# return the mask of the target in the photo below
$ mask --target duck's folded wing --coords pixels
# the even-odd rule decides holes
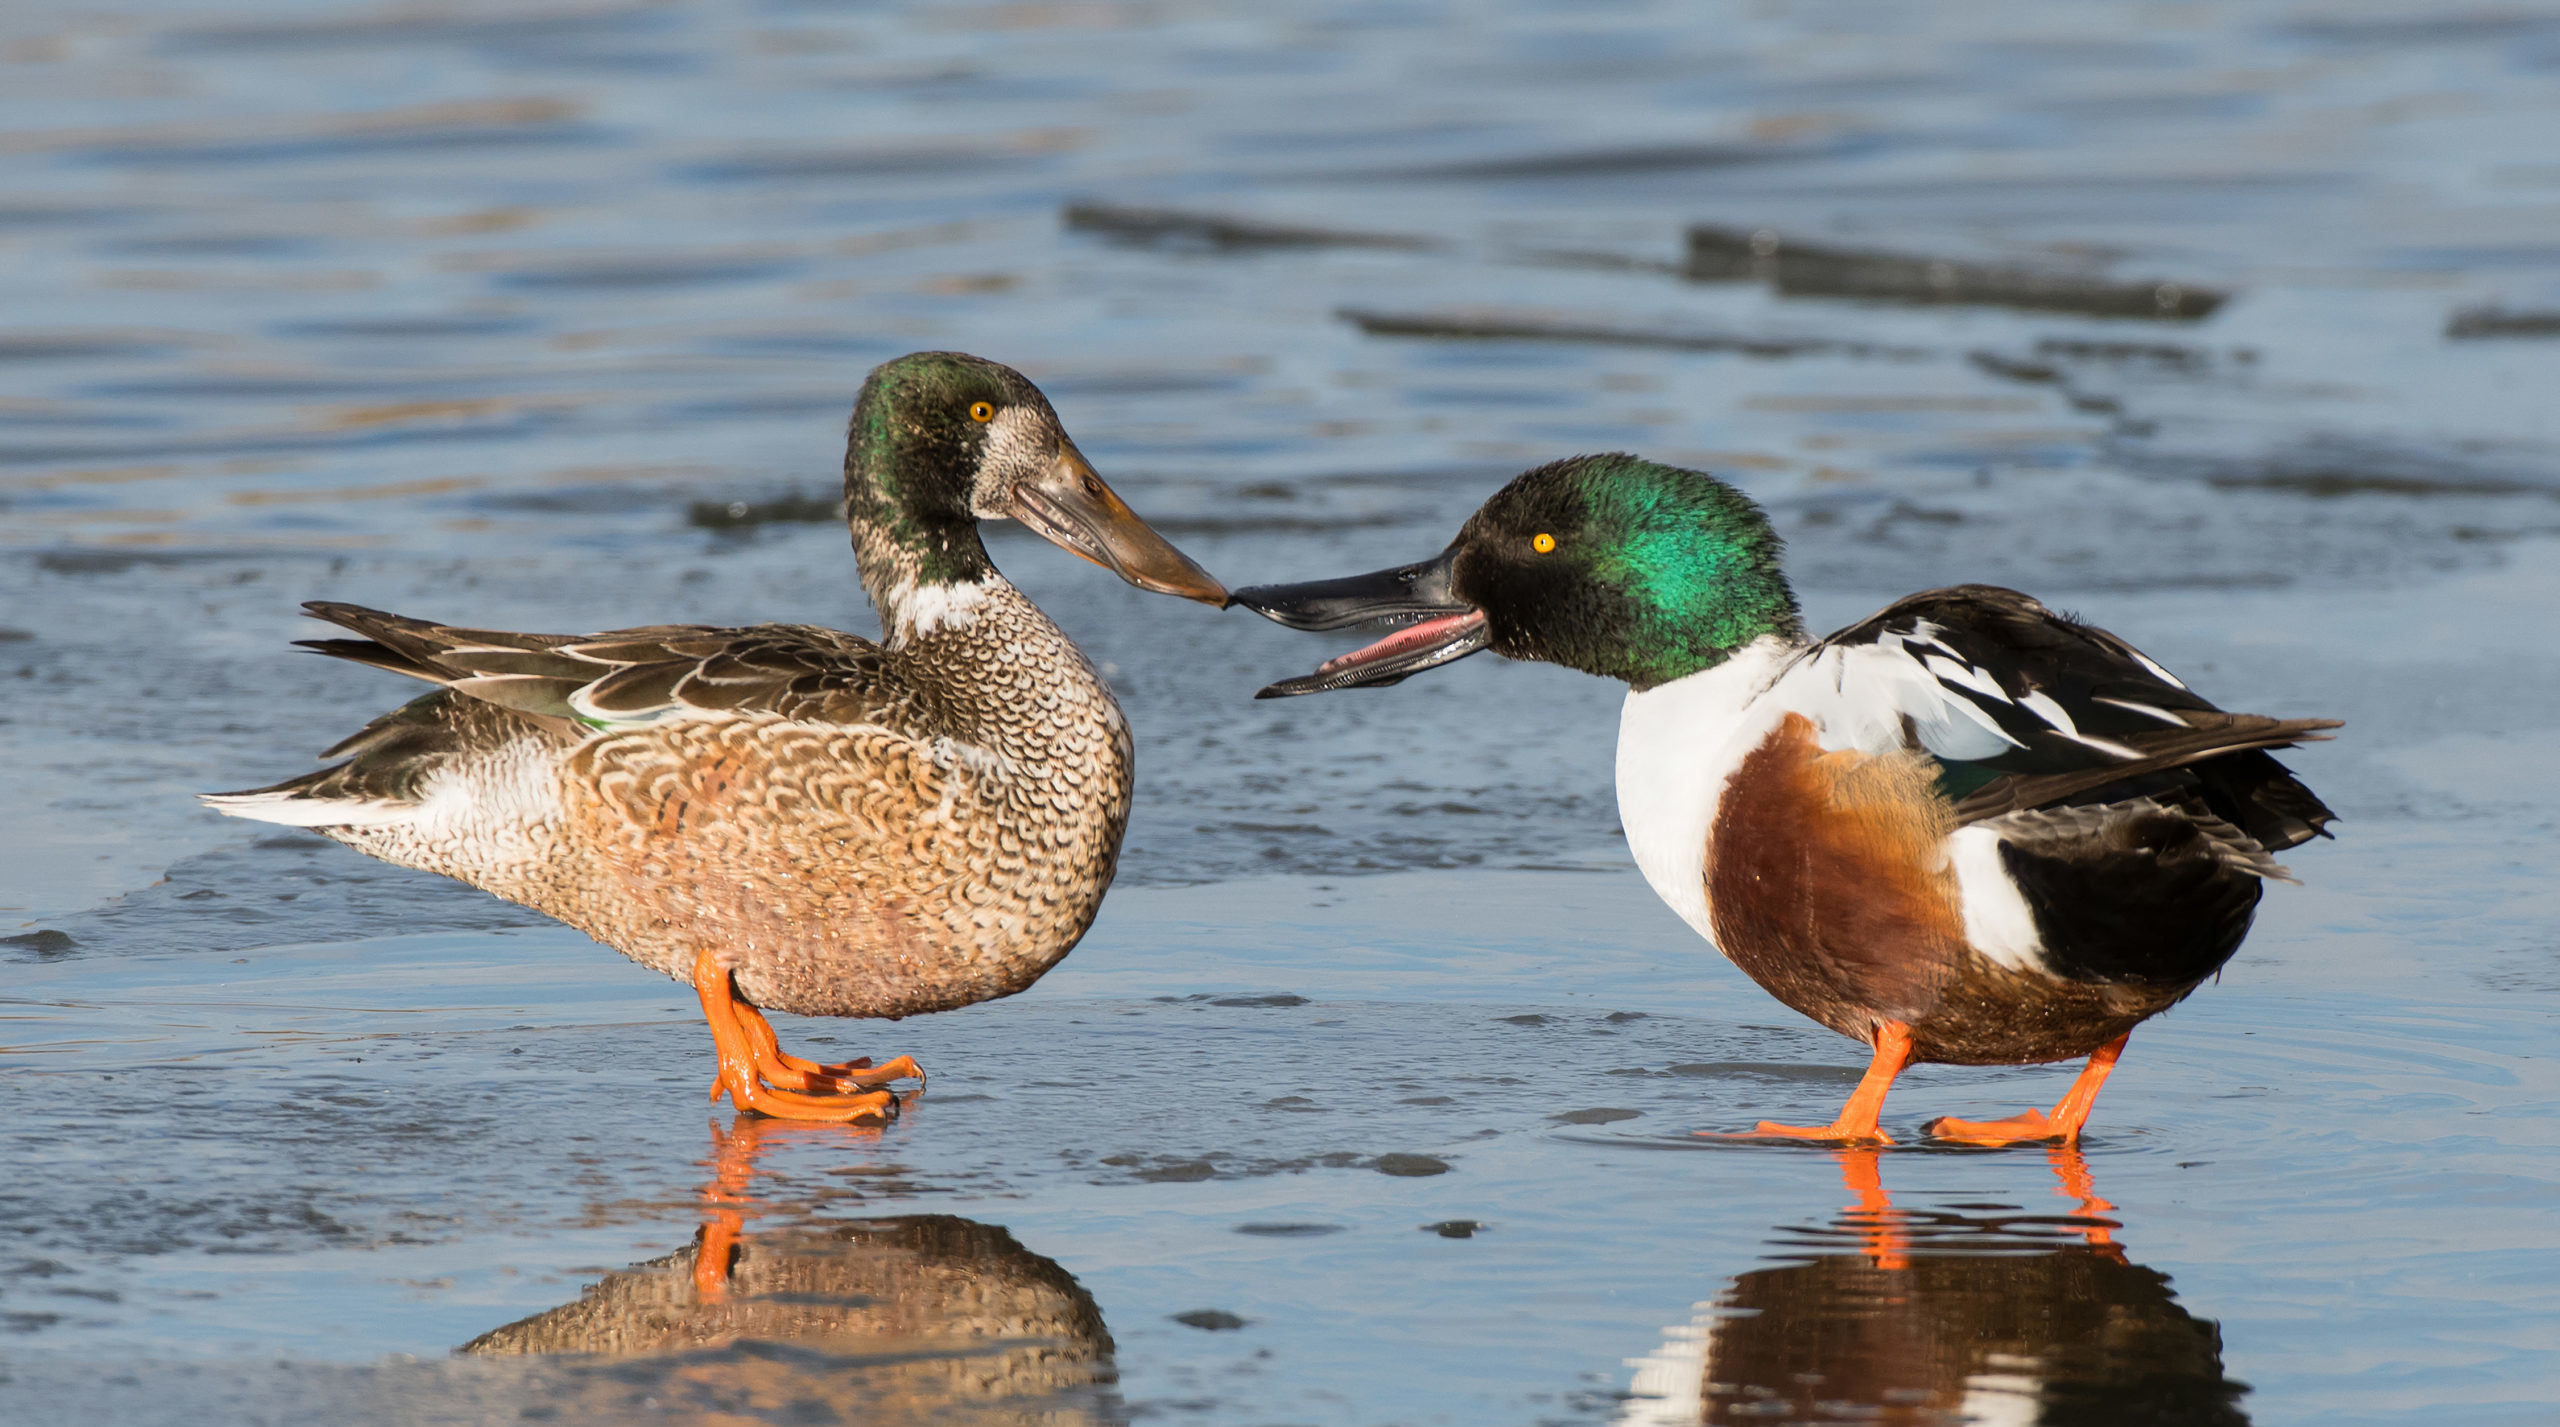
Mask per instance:
[[[1941,765],[1940,787],[1963,824],[2067,803],[2105,789],[2143,794],[2164,775],[2197,781],[2220,813],[2262,846],[2282,850],[2319,833],[2333,814],[2264,750],[2325,738],[2338,721],[2228,713],[2199,696],[2161,665],[2108,632],[2070,620],[2017,591],[1971,584],[1913,595],[1815,645],[1788,675],[1796,700],[1810,700],[1828,746],[1925,751]]]
[[[207,796],[205,802],[231,815],[302,826],[362,826],[413,821],[431,809],[440,787],[465,787],[466,795],[503,803],[530,747],[536,763],[558,755],[601,730],[640,728],[682,718],[767,713],[798,721],[882,728],[910,737],[926,738],[913,690],[890,669],[878,645],[845,633],[805,626],[712,627],[658,626],[584,636],[533,634],[445,626],[344,603],[312,603],[308,612],[364,638],[303,641],[307,648],[439,684],[439,690],[379,717],[320,756],[343,761],[269,787]]]
[[[880,646],[857,636],[813,626],[771,625],[750,627],[654,626],[587,635],[529,634],[445,626],[343,603],[314,602],[305,607],[314,616],[367,637],[362,639],[302,641],[307,648],[445,685],[459,694],[539,719],[592,729],[638,726],[678,717],[766,712],[806,721],[903,727],[916,715],[914,690],[890,669]]]

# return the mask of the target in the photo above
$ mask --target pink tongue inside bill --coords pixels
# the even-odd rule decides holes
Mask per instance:
[[[1436,618],[1400,629],[1369,645],[1334,658],[1319,666],[1318,674],[1327,675],[1355,669],[1448,642],[1482,626],[1485,617],[1481,610],[1471,610],[1464,613]]]

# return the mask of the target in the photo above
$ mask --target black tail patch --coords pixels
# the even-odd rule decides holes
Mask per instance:
[[[2002,861],[2034,915],[2047,962],[2059,974],[2081,980],[2194,984],[2218,970],[2237,950],[2250,926],[2264,887],[2260,876],[2244,867],[2188,811],[2154,798],[2122,804],[2094,830],[2060,838],[2003,837]]]

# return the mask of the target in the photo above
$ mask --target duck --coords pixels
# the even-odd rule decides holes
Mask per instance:
[[[1224,607],[1223,586],[1138,517],[1093,470],[1038,387],[1010,366],[960,352],[913,352],[871,370],[854,402],[844,463],[845,512],[859,578],[882,620],[879,640],[814,625],[653,625],[575,636],[449,626],[342,602],[307,603],[307,612],[358,637],[298,641],[318,653],[436,684],[320,755],[340,761],[270,786],[202,797],[222,814],[304,828],[381,860],[446,875],[546,914],[695,989],[717,1053],[712,1098],[765,1117],[862,1124],[895,1116],[894,1082],[924,1075],[910,1056],[823,1063],[786,1053],[764,1012],[896,1020],[1019,993],[1065,956],[1090,927],[1113,876],[1133,796],[1133,734],[1107,683],[1065,633],[995,568],[980,523],[1008,518],[1137,587]]]
[[[1573,457],[1523,473],[1484,502],[1437,558],[1366,575],[1237,589],[1235,602],[1297,630],[1386,627],[1386,636],[1260,691],[1265,699],[1390,685],[1483,651],[1560,665],[1625,683],[1614,769],[1618,810],[1631,855],[1655,894],[1753,980],[1789,1008],[1870,1048],[1869,1068],[1834,1120],[1815,1127],[1762,1121],[1742,1138],[1891,1144],[1878,1118],[1893,1081],[1909,1064],[2012,1065],[2086,1059],[2060,1103],[1995,1120],[1933,1119],[1923,1133],[1955,1144],[2076,1143],[2134,1027],[2185,998],[2236,954],[2269,880],[2295,880],[2272,855],[2326,834],[2335,815],[2269,751],[2327,738],[2339,721],[2225,712],[2126,641],[2010,589],[1975,583],[1919,592],[1816,640],[1781,569],[1782,542],[1759,504],[1715,476],[1616,453]]]

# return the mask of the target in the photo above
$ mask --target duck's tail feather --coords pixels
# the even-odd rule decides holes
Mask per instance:
[[[407,676],[440,683],[447,681],[452,676],[377,641],[342,639],[294,640],[298,647]]]
[[[261,789],[198,795],[199,801],[225,815],[287,826],[310,828],[346,826],[379,826],[409,821],[418,815],[419,804],[413,802],[353,800],[330,795],[326,783],[348,765],[337,765]]]
[[[466,778],[522,745],[549,752],[562,744],[548,722],[447,689],[439,689],[378,717],[321,756],[345,760],[264,788],[200,796],[204,803],[228,815],[286,825],[317,828],[379,826],[412,821],[433,812],[429,805],[449,777]]]
[[[2138,758],[2045,774],[2007,775],[1994,780],[1956,803],[1958,821],[1969,823],[2020,811],[2056,805],[2100,789],[2165,770],[2205,766],[2216,760],[2326,740],[2341,721],[2326,719],[2280,719],[2257,715],[2234,715],[2215,710],[2181,710],[2188,727],[2143,738]],[[2294,784],[2300,795],[2274,794],[2275,804],[2254,815],[2235,819],[2242,830],[2272,849],[2288,848],[2317,833],[2333,816],[2306,789]],[[2265,766],[2289,783],[2291,778],[2270,757]]]

